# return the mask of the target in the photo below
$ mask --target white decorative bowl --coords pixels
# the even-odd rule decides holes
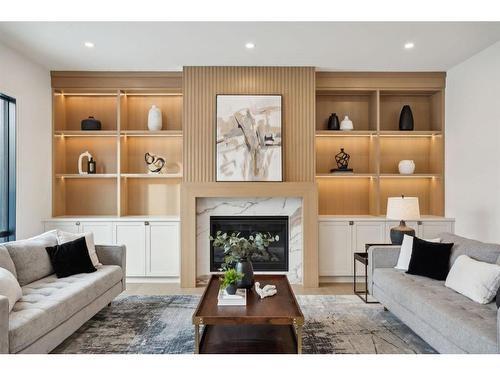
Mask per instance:
[[[415,169],[415,164],[413,160],[401,160],[398,165],[399,173],[405,175],[410,175],[414,173]]]

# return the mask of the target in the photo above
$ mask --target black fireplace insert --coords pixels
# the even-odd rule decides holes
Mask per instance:
[[[279,240],[270,244],[268,251],[270,255],[270,259],[263,259],[258,256],[253,256],[252,261],[254,271],[288,271],[289,254],[288,243],[289,236],[288,231],[288,216],[210,216],[210,235],[214,237],[217,231],[221,231],[230,234],[237,232],[246,237],[255,232],[268,233],[279,236]],[[211,241],[210,248],[210,271],[215,272],[219,271],[224,259],[223,249],[215,247]]]

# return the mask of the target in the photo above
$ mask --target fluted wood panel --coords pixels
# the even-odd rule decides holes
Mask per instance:
[[[215,182],[215,137],[216,115],[216,94],[277,94],[283,96],[283,152],[284,168],[283,173],[284,181],[303,182],[313,182],[315,177],[315,70],[311,67],[185,67],[183,76],[184,112],[183,117],[184,151],[184,182]]]

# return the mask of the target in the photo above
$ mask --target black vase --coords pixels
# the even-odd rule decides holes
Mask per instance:
[[[238,288],[243,288],[250,289],[253,287],[254,279],[253,267],[251,262],[247,259],[244,259],[236,263],[236,268],[235,266],[236,271],[241,273],[243,274],[243,278],[242,279],[237,285]]]
[[[413,115],[411,109],[409,105],[404,105],[402,109],[400,114],[399,125],[399,130],[404,131],[409,131],[414,130],[414,122]]]
[[[328,130],[339,130],[340,128],[340,123],[336,113],[332,113],[329,118],[328,121]]]

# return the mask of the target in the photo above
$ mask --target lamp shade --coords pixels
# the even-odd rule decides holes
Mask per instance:
[[[416,220],[420,219],[419,202],[417,197],[389,197],[387,205],[387,211],[386,218],[394,220]]]

